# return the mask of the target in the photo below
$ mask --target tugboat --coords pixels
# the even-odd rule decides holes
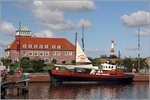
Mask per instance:
[[[48,72],[52,82],[54,81],[55,82],[119,82],[123,83],[132,82],[132,80],[134,76],[133,74],[125,74],[123,70],[124,69],[117,68],[117,66],[115,65],[110,64],[106,63],[102,64],[101,65],[101,66],[97,68],[91,66],[91,69],[89,66],[75,65],[70,67],[74,67],[74,69],[72,70],[68,69],[64,67],[63,69],[62,65],[60,68],[60,66],[56,66],[55,69],[51,70],[48,70]]]
[[[102,64],[99,66],[94,66],[92,65],[90,60],[87,57],[81,48],[78,42],[76,40],[76,56],[75,61],[76,59],[76,64],[74,65],[57,65],[55,64],[53,69],[49,70],[48,71],[49,76],[52,82],[123,82],[121,83],[131,82],[134,76],[133,74],[125,74],[123,69],[124,69],[123,65],[121,68],[120,66],[111,64],[107,61],[106,63]]]

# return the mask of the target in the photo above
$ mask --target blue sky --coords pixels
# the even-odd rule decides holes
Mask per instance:
[[[22,26],[27,27],[32,30],[32,35],[36,36],[45,37],[53,37],[66,38],[73,43],[74,43],[75,34],[74,33],[78,32],[78,40],[81,45],[82,27],[84,25],[84,29],[85,51],[87,56],[94,57],[98,57],[101,55],[110,55],[111,43],[111,39],[114,39],[116,43],[114,47],[115,47],[115,53],[117,56],[120,49],[122,57],[137,57],[137,34],[138,26],[140,26],[141,32],[140,30],[141,40],[141,56],[146,58],[149,54],[149,50],[150,46],[149,42],[150,32],[148,24],[148,20],[149,18],[148,13],[149,5],[148,0],[135,0],[131,1],[127,0],[92,0],[76,1],[78,0],[70,1],[64,1],[60,2],[59,0],[55,1],[51,0],[52,1],[37,1],[23,0],[19,1],[15,0],[1,0],[1,18],[0,29],[1,27],[0,34],[0,57],[4,56],[4,52],[2,47],[6,47],[14,38],[15,32],[19,25],[18,24],[21,20]]]

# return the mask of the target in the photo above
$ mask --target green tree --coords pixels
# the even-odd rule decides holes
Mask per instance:
[[[104,59],[105,58],[106,60],[107,56],[108,55],[102,55],[99,57]]]
[[[52,64],[56,64],[57,62],[57,60],[56,59],[52,59]]]
[[[110,58],[117,58],[117,56],[115,55],[110,55],[109,59]]]
[[[31,61],[32,67],[36,72],[42,72],[43,70],[44,65],[45,67],[44,60],[38,59],[40,60],[33,60]]]
[[[13,60],[7,59],[6,60],[3,56],[1,59],[1,60],[6,67],[9,66],[12,61]]]
[[[75,60],[72,60],[72,64],[75,64],[76,63]]]
[[[132,71],[133,63],[132,59],[130,58],[125,58],[123,61],[123,65],[128,69],[126,70],[131,72]]]
[[[20,67],[24,68],[23,69],[23,72],[26,72],[26,69],[30,68],[31,64],[31,62],[29,58],[27,57],[23,57],[20,61]]]
[[[65,64],[67,62],[64,60],[63,59],[62,64]]]

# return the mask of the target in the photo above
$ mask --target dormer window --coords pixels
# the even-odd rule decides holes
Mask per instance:
[[[29,43],[28,48],[32,48],[32,44],[30,44]]]
[[[35,43],[34,48],[38,48],[38,45],[36,44]]]
[[[43,48],[43,45],[39,45],[39,48]]]
[[[59,45],[57,45],[57,49],[61,49],[61,46]]]
[[[45,45],[45,48],[48,48],[48,45]]]
[[[25,44],[23,44],[23,48],[26,48],[28,46]]]
[[[55,49],[56,47],[56,45],[52,45],[52,49]]]

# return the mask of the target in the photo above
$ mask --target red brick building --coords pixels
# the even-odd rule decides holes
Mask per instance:
[[[31,35],[31,31],[27,29],[21,29],[16,31],[17,33],[14,40],[6,50],[5,48],[5,54],[6,58],[11,59],[13,61],[18,61],[19,59],[19,51],[17,49],[18,43],[20,43],[19,47],[20,53],[20,58],[24,57],[28,57],[31,59],[29,60],[38,59],[44,59],[45,61],[45,63],[51,63],[53,59],[55,59],[58,61],[56,62],[60,64],[64,61],[69,64],[73,62],[71,61],[75,59],[75,46],[67,40],[63,38],[48,38],[32,37]]]

